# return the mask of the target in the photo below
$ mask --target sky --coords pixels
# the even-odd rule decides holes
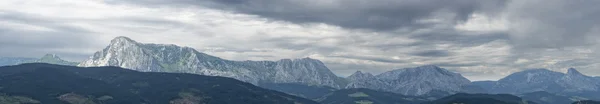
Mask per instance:
[[[427,65],[436,65],[461,74],[471,80],[497,80],[512,73],[528,69],[543,68],[563,72],[572,67],[587,75],[600,76],[600,54],[595,51],[600,50],[600,9],[600,0],[1,0],[0,5],[0,57],[40,57],[48,53],[56,54],[70,61],[81,61],[107,46],[112,38],[119,36],[126,36],[143,43],[175,44],[194,48],[201,52],[231,60],[277,60],[287,58],[301,58],[308,57],[321,60],[336,74],[343,77],[359,71],[377,74],[390,70]]]

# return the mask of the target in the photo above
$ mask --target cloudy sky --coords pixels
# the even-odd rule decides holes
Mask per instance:
[[[552,70],[564,72],[569,67],[573,67],[588,75],[600,76],[600,54],[595,51],[600,51],[600,9],[600,0],[1,0],[0,5],[0,57],[39,57],[47,53],[54,53],[72,61],[82,61],[107,45],[112,38],[119,36],[126,36],[143,43],[173,44],[195,48],[202,52],[232,60],[276,60],[284,58],[299,58],[308,57],[321,60],[335,73],[340,76],[347,76],[358,70],[375,74],[394,69],[433,64],[462,74],[472,80],[496,80],[511,73],[532,68],[548,68]]]

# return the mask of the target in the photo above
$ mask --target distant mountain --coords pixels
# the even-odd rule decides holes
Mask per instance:
[[[62,59],[55,54],[47,54],[45,55],[41,58],[40,59],[33,61],[36,63],[45,63],[61,65],[75,66],[78,65],[78,62],[72,62],[66,61]]]
[[[242,104],[316,104],[317,102],[258,87],[251,84],[243,82],[231,78],[206,76],[191,74],[173,73],[140,72],[114,67],[95,67],[85,68],[35,63],[37,64],[26,64],[11,66],[0,67],[0,103],[5,104],[33,103],[54,104],[70,103],[71,104]]]
[[[518,94],[542,91],[553,93],[559,93],[563,94],[572,93],[576,93],[599,92],[600,81],[592,77],[587,76],[582,74],[575,69],[569,68],[567,74],[552,71],[545,69],[538,69],[528,70],[520,72],[514,73],[506,77],[501,79],[494,84],[494,86],[489,90],[494,93],[503,93]],[[594,96],[600,96],[599,94]]]
[[[181,47],[174,45],[152,44],[145,44],[134,41],[126,37],[117,37],[111,41],[110,45],[104,49],[96,53],[89,59],[79,64],[78,66],[86,67],[107,66],[116,66],[146,72],[161,72],[184,73],[190,73],[203,75],[228,77],[251,83],[258,85],[265,83],[295,83],[313,86],[326,86],[336,88],[342,88],[341,86],[346,85],[347,81],[333,74],[321,61],[309,58],[297,59],[284,59],[277,61],[235,61],[227,60],[196,51],[197,50],[187,47]]]
[[[569,68],[567,74],[557,80],[556,83],[566,89],[562,90],[565,92],[572,92],[591,91],[599,91],[600,87],[600,81],[595,79],[595,78],[581,74],[580,72],[573,68]]]
[[[585,100],[583,101],[577,101],[570,104],[600,104],[600,101],[599,101]]]
[[[419,104],[422,102],[428,101],[427,99],[419,97],[409,96],[402,95],[394,93],[377,91],[368,89],[360,88],[358,89],[345,89],[336,91],[331,93],[320,99],[319,98],[320,103],[325,104]]]
[[[460,93],[449,96],[436,100],[428,102],[421,104],[539,104],[537,103],[525,100],[516,96],[507,94],[471,94]]]
[[[581,99],[575,96],[571,97],[572,96],[559,95],[546,92],[542,91],[538,91],[538,92],[527,93],[519,95],[522,98],[531,101],[541,104],[568,104],[579,100],[583,100],[585,99]]]
[[[367,88],[375,90],[379,90],[383,91],[390,88],[391,86],[391,85],[383,80],[376,77],[369,73],[365,73],[358,71],[346,78],[346,79],[351,82],[344,88]]]
[[[353,81],[345,88],[366,88],[385,91],[393,92],[405,95],[423,95],[428,93],[433,90],[443,91],[453,93],[467,91],[467,92],[471,89],[463,89],[466,88],[472,88],[470,87],[465,87],[470,85],[472,83],[470,81],[461,75],[436,66],[430,65],[413,68],[409,68],[401,69],[385,72],[381,74],[371,77],[367,75],[361,75],[367,77],[356,77],[350,76],[348,79]],[[358,72],[354,74],[357,76],[362,74]],[[480,87],[478,86],[472,86],[475,87]]]
[[[18,58],[4,57],[0,57],[0,66],[15,65],[26,63],[47,63],[52,64],[65,65],[74,66],[78,64],[77,62],[72,62],[66,61],[54,54],[47,54],[42,57],[38,59],[32,58]]]
[[[38,59],[33,58],[24,58],[8,57],[0,57],[0,66],[15,65],[16,65],[27,62],[32,62]]]
[[[376,77],[370,73],[364,73],[360,71],[359,71],[355,72],[355,73],[351,75],[346,78],[347,80],[353,82],[361,80],[370,79]]]
[[[559,79],[565,74],[544,69],[534,69],[532,70],[528,70],[520,72],[514,73],[506,77],[499,80],[496,84],[491,90],[492,92],[499,93],[506,93],[517,94],[533,92],[541,91],[545,91],[554,93],[555,92],[559,92],[562,88],[555,82]]]
[[[472,85],[479,86],[482,88],[483,88],[487,91],[491,90],[496,84],[496,81],[476,81],[472,82]]]

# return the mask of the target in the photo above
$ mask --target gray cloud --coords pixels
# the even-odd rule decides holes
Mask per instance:
[[[424,50],[426,51],[422,51],[410,53],[412,55],[426,57],[444,57],[452,55],[452,53],[446,50]]]
[[[124,24],[128,23],[132,24],[147,25],[176,26],[182,27],[184,24],[177,22],[168,20],[151,18],[135,17],[109,18],[87,19],[75,18],[71,19],[40,15],[41,14],[19,12],[19,11],[0,10],[0,19],[5,23],[0,26],[0,50],[12,50],[10,51],[0,51],[0,57],[30,57],[35,58],[40,57],[46,54],[56,54],[67,60],[79,61],[88,57],[91,54],[107,44],[100,44],[109,42],[100,40],[98,36],[106,35],[106,33],[98,32],[98,29],[91,29],[74,24],[81,22],[93,24],[94,23],[99,23],[102,25],[107,25],[115,22]],[[167,31],[163,29],[155,30],[146,27],[143,31],[137,31],[151,33],[147,31]],[[131,31],[141,30],[139,29],[128,29]]]
[[[467,20],[472,13],[479,12],[491,12],[503,7],[506,1],[504,0],[454,0],[450,1],[446,0],[333,0],[329,1],[315,0],[105,0],[106,2],[115,4],[124,3],[135,4],[158,7],[159,6],[197,6],[213,8],[232,11],[247,14],[253,14],[275,20],[281,20],[296,23],[324,23],[354,29],[391,30],[402,28],[419,28],[432,26],[432,23],[423,23],[418,21],[432,18],[441,19],[446,22],[452,24]]]
[[[289,37],[286,37],[282,38],[276,38],[260,39],[261,41],[266,43],[276,45],[274,46],[284,48],[286,49],[297,50],[297,51],[304,50],[315,47],[315,44],[318,44],[316,40],[317,39],[303,38],[297,38]],[[302,41],[305,40],[312,40],[314,41],[306,42],[296,42],[298,41]]]
[[[487,43],[492,41],[499,40],[508,40],[510,39],[507,33],[503,32],[477,33],[479,32],[468,32],[453,30],[446,29],[442,30],[438,30],[424,33],[416,34],[410,36],[411,38],[423,40],[421,44],[443,44],[448,43],[457,44],[466,47],[479,45]]]
[[[434,63],[430,65],[434,65],[442,67],[467,67],[481,65],[484,63],[474,62],[469,63],[459,62],[448,62],[444,63]]]
[[[40,18],[39,16],[14,12],[1,11],[0,20],[10,23],[33,26],[42,30],[30,30],[30,28],[15,26],[4,26],[0,25],[0,50],[13,50],[11,51],[0,51],[0,55],[6,56],[23,57],[40,57],[45,54],[48,53],[58,54],[67,58],[68,59],[79,59],[83,56],[87,57],[87,54],[83,54],[78,51],[68,51],[72,49],[79,49],[83,50],[90,45],[88,44],[84,44],[89,42],[88,37],[80,34],[87,34],[94,33],[89,30],[64,24],[61,20],[53,20]],[[75,43],[83,43],[81,44],[73,44]]]
[[[511,34],[514,45],[521,49],[532,49],[555,48],[562,48],[567,47],[597,44],[598,34],[600,34],[600,17],[600,8],[595,4],[600,4],[600,1],[594,0],[514,0],[509,3],[506,12],[511,23]],[[544,5],[540,5],[534,2],[543,2]]]
[[[365,60],[378,62],[391,63],[406,63],[406,61],[402,60],[396,60],[388,57],[388,58],[379,57],[369,56],[352,55],[334,55],[330,56],[327,57],[334,57],[343,58],[352,59]]]

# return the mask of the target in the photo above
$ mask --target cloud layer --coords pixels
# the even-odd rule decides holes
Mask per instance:
[[[431,19],[442,19],[446,22],[451,23],[455,23],[468,20],[470,15],[476,12],[488,12],[496,9],[504,4],[505,0],[456,0],[452,1],[444,0],[325,0],[327,1],[319,0],[107,0],[111,3],[120,3],[135,4],[153,7],[169,6],[174,7],[180,6],[205,7],[231,11],[239,13],[256,15],[270,19],[302,24],[311,23],[322,23],[339,26],[346,28],[357,29],[392,30],[399,28],[412,28],[427,27],[435,24],[428,22],[422,22]]]
[[[441,66],[464,75],[472,80],[495,80],[511,73],[530,68],[548,68],[559,71],[565,71],[570,66],[590,75],[600,75],[597,49],[600,30],[600,18],[600,8],[594,5],[599,1],[589,0],[577,0],[573,1],[559,0],[452,0],[294,0],[76,0],[54,0],[50,3],[43,0],[5,0],[0,3],[0,56],[11,57],[39,57],[47,53],[56,53],[71,60],[81,60],[107,45],[109,40],[117,36],[127,36],[142,42],[149,43],[173,44],[192,47],[209,54],[233,60],[277,60],[283,58],[296,58],[309,57],[323,60],[337,75],[346,76],[358,70],[375,74],[394,69],[432,64]]]

